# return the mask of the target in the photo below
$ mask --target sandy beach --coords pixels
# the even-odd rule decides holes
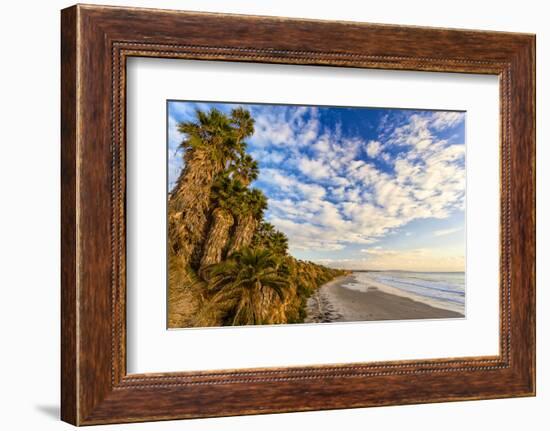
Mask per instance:
[[[337,277],[337,278],[320,287],[308,300],[306,322],[317,323],[364,321],[418,319],[451,318],[459,318],[464,316],[460,313],[442,308],[437,308],[428,304],[403,296],[387,293],[378,286],[369,286],[365,292],[351,289],[344,286],[356,280],[353,275]]]

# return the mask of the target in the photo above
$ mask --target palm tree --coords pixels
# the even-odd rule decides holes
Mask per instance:
[[[249,136],[252,136],[254,132],[254,125],[255,121],[252,117],[249,111],[241,107],[231,110],[231,124],[237,131],[237,140],[240,141]]]
[[[233,174],[234,178],[239,179],[244,186],[248,186],[252,182],[257,179],[259,172],[258,162],[250,155],[242,152],[239,157],[235,162],[231,170]]]
[[[228,256],[244,247],[248,247],[250,244],[255,231],[259,222],[262,218],[264,212],[267,207],[267,198],[261,190],[254,188],[255,189],[249,190],[244,194],[241,208],[237,216],[237,225],[234,233],[233,240],[229,249]]]
[[[234,254],[227,260],[207,268],[208,276],[208,289],[212,295],[208,306],[202,311],[208,315],[210,308],[223,311],[221,316],[222,324],[229,325],[238,325],[261,324],[272,322],[285,300],[286,294],[290,286],[287,273],[277,257],[265,249],[255,249],[245,248]],[[201,317],[200,312],[197,318],[200,322]]]
[[[288,239],[286,235],[278,230],[269,222],[262,222],[258,225],[251,242],[252,247],[260,247],[268,249],[276,255],[286,255],[288,251]]]
[[[250,244],[251,239],[257,224],[257,219],[263,215],[263,211],[267,208],[267,198],[258,190],[254,189],[253,191],[247,193],[244,197],[241,208],[237,215],[237,221],[232,243],[227,254],[231,254],[239,249]],[[242,182],[244,186],[247,186],[257,178],[259,173],[258,163],[249,155],[243,152],[232,169],[233,176]]]
[[[266,248],[268,245],[268,240],[270,236],[275,230],[274,225],[266,221],[262,221],[258,226],[254,234],[252,241],[252,247],[262,247]]]
[[[215,207],[212,213],[210,226],[203,249],[200,265],[200,273],[202,274],[204,268],[210,265],[218,263],[222,260],[222,253],[228,241],[230,229],[234,223],[234,217],[233,215],[242,204],[242,198],[246,190],[243,186],[240,181],[230,177],[226,174],[222,174],[218,179],[212,189],[212,202]]]
[[[273,253],[281,255],[286,255],[288,251],[288,238],[284,233],[279,231],[275,231],[270,239],[270,248]]]
[[[184,152],[184,167],[169,198],[168,210],[169,236],[169,250],[181,260],[183,266],[200,257],[199,251],[203,240],[208,219],[208,212],[212,186],[217,176],[226,169],[231,162],[239,158],[246,146],[243,139],[254,133],[253,120],[248,112],[240,108],[232,111],[230,118],[215,108],[207,112],[197,111],[197,122],[183,122],[178,125],[178,130],[186,136],[180,147]]]

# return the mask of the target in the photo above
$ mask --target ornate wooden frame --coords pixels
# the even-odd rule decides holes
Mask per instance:
[[[62,221],[62,419],[76,425],[374,406],[535,395],[535,35],[261,17],[79,5],[62,10],[61,44],[62,48]],[[125,362],[125,67],[128,56],[138,56],[233,61],[492,74],[500,76],[501,136],[501,210],[500,355],[492,357],[468,357],[428,360],[259,369],[127,375]]]

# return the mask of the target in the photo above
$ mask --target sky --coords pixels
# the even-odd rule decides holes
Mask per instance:
[[[182,168],[182,150],[177,149],[184,137],[177,129],[178,122],[195,120],[197,109],[208,110],[214,107],[226,113],[239,106],[249,109],[255,121],[255,132],[247,141],[247,151],[259,162],[260,174],[252,186],[259,188],[266,194],[269,203],[265,218],[288,236],[290,252],[296,258],[313,261],[332,267],[356,269],[423,271],[465,271],[465,112],[375,108],[340,107],[168,101],[168,182],[171,190]]]

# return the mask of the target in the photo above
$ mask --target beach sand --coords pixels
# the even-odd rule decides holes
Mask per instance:
[[[336,278],[322,286],[308,299],[306,322],[315,323],[390,320],[449,318],[465,317],[460,313],[436,307],[402,296],[391,294],[383,291],[377,287],[369,287],[367,291],[363,292],[344,287],[345,284],[352,283],[355,279],[353,275]]]

